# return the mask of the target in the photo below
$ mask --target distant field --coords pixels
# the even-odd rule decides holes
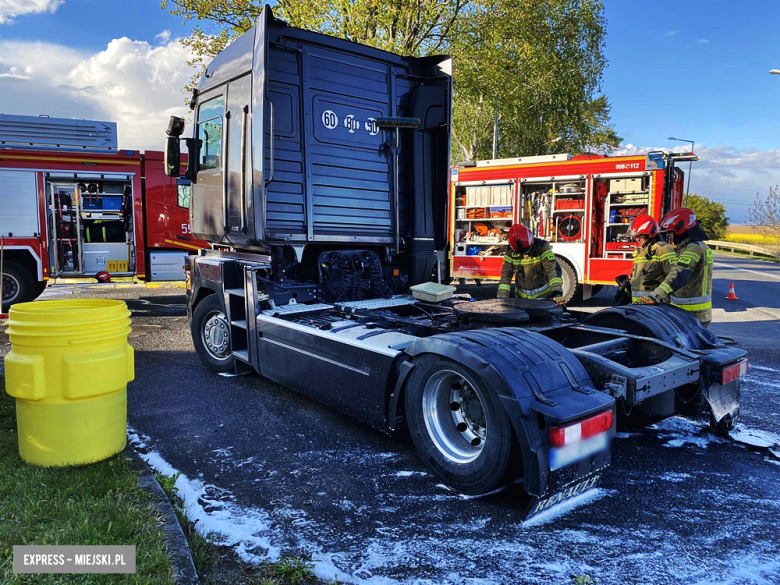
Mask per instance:
[[[730,242],[741,243],[762,246],[775,247],[780,246],[780,239],[776,236],[766,236],[756,232],[752,226],[742,225],[733,225],[729,227],[729,232],[725,239]]]

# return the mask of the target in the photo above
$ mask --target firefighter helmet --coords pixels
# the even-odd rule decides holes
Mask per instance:
[[[657,221],[651,216],[646,214],[642,214],[635,217],[630,226],[628,233],[631,237],[636,237],[640,235],[644,235],[650,238],[657,236],[659,231],[659,227]]]
[[[96,278],[99,283],[109,283],[111,282],[111,278],[110,274],[106,271],[101,271],[96,274]]]
[[[533,243],[534,237],[531,231],[521,224],[513,224],[509,230],[508,239],[509,246],[516,252],[521,252],[525,251],[531,247]]]
[[[695,213],[690,208],[678,208],[671,211],[664,216],[659,224],[662,231],[671,231],[677,235],[681,235],[698,224]]]

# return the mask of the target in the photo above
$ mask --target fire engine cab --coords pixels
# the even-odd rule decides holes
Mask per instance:
[[[162,153],[118,149],[116,123],[109,122],[8,115],[0,115],[0,239],[3,311],[15,303],[32,300],[41,294],[51,277],[93,277],[106,271],[109,275],[160,281],[184,279],[183,264],[188,252],[208,245],[191,234],[189,216],[189,186],[165,176]]]
[[[531,229],[536,236],[550,242],[562,271],[565,300],[587,299],[620,274],[630,274],[636,243],[628,234],[629,223],[639,214],[649,214],[657,219],[670,210],[682,205],[684,173],[675,163],[698,160],[694,154],[667,153],[658,151],[639,156],[611,157],[604,155],[572,155],[562,154],[460,163],[452,169],[449,227],[449,276],[457,279],[499,280],[509,227],[514,223],[520,223]]]

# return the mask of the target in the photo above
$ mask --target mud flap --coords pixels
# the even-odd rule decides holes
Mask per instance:
[[[561,490],[547,494],[541,497],[533,496],[531,501],[525,512],[524,520],[527,520],[543,512],[548,510],[554,506],[583,493],[597,486],[601,476],[601,470],[585,477],[580,481],[572,485],[564,486]]]
[[[740,389],[741,383],[739,379],[726,384],[714,383],[702,391],[702,396],[710,411],[712,418],[714,428],[722,427],[726,430],[730,429],[739,415]]]

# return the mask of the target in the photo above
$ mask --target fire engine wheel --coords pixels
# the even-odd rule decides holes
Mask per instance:
[[[434,355],[425,355],[416,362],[406,385],[405,406],[407,421],[413,441],[424,462],[436,477],[461,493],[470,494],[481,494],[491,491],[513,479],[520,460],[519,450],[509,418],[497,395],[481,378],[453,361]]]
[[[573,267],[565,260],[560,257],[556,257],[561,270],[561,276],[563,283],[563,297],[565,302],[576,301],[580,300],[582,298],[583,284],[578,283],[576,273]]]
[[[6,260],[3,264],[2,291],[2,312],[7,311],[12,305],[23,302],[28,302],[33,300],[37,297],[35,283],[30,272],[17,262]]]
[[[193,342],[196,352],[204,365],[213,372],[221,373],[234,371],[234,359],[231,353],[230,344],[230,329],[229,324],[216,295],[209,295],[194,308],[191,324],[191,330]]]

